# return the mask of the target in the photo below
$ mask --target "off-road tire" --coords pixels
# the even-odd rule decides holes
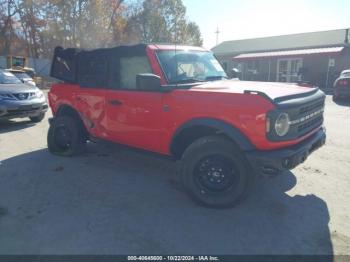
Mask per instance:
[[[63,156],[71,156],[79,154],[83,152],[85,148],[86,142],[86,137],[84,133],[84,128],[79,120],[73,117],[67,116],[57,116],[51,124],[48,133],[47,140],[48,148],[50,152],[56,155]],[[61,142],[59,139],[62,134],[59,133],[62,128],[67,129],[69,140],[66,144]]]
[[[246,197],[253,187],[255,179],[255,173],[239,148],[230,140],[217,136],[206,136],[195,141],[185,150],[179,163],[179,168],[178,170],[180,179],[184,187],[190,196],[198,203],[207,207],[222,208],[232,207],[238,204]],[[198,165],[202,163],[204,159],[210,159],[215,157],[219,159],[221,158],[227,160],[227,163],[232,163],[232,171],[234,166],[235,172],[230,172],[237,182],[223,192],[214,192],[214,193],[196,182],[198,173]],[[201,178],[206,175],[201,175]]]
[[[45,113],[41,113],[37,116],[29,117],[31,121],[31,122],[36,123],[38,123],[42,121],[45,117]]]

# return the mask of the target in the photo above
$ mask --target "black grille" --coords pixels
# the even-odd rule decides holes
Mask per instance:
[[[29,92],[27,93],[18,93],[0,94],[0,97],[6,100],[27,100],[36,98],[36,93],[34,92]]]
[[[24,114],[28,114],[37,112],[39,110],[37,109],[34,109],[30,110],[8,110],[7,112],[7,116],[20,116]]]
[[[39,104],[35,104],[33,105],[27,105],[21,106],[15,109],[8,109],[7,111],[7,115],[5,116],[20,116],[24,114],[28,114],[38,112],[41,108],[46,109]]]
[[[315,118],[314,118],[309,121],[298,126],[298,133],[304,133],[307,129],[307,131],[321,125],[323,122],[323,116],[319,116]]]
[[[319,109],[324,107],[324,102],[325,104],[324,100],[320,100],[322,101],[318,101],[309,105],[303,106],[301,107],[299,111],[299,115],[303,115],[305,114],[312,113],[312,111],[315,111]]]
[[[269,118],[275,121],[281,112],[288,113],[290,120],[290,126],[289,131],[286,135],[281,137],[276,134],[275,128],[271,128],[271,130],[268,134],[268,138],[273,141],[283,141],[296,139],[304,136],[313,130],[319,127],[323,124],[323,113],[325,101],[324,97],[295,105],[289,103],[289,106],[275,111],[270,112]]]
[[[38,110],[42,107],[41,106],[40,104],[36,104],[34,105],[27,105],[21,106],[15,109],[9,109],[6,111],[11,112],[29,112],[33,111]]]
[[[299,137],[304,135],[315,128],[319,127],[323,122],[323,111],[325,103],[324,99],[320,100],[317,100],[319,101],[309,103],[300,107],[299,112],[296,117],[296,119],[301,119],[305,117],[307,117],[307,119],[303,121],[299,124],[296,124],[297,129],[293,129],[297,132],[297,136]]]
[[[13,96],[14,96],[19,100],[25,100],[29,98],[29,93],[16,93],[18,94],[13,94]]]

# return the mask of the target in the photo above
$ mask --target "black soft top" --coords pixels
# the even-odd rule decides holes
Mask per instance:
[[[65,49],[59,46],[55,48],[50,72],[50,76],[69,83],[78,83],[82,85],[88,85],[92,83],[94,85],[102,85],[106,78],[114,76],[109,72],[113,71],[117,71],[112,69],[119,66],[119,57],[146,55],[146,44],[138,44],[138,45],[126,46],[121,46],[109,48],[103,48],[91,50],[86,50],[74,48],[67,48]]]

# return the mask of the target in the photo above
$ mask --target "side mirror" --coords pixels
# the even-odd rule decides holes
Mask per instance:
[[[160,83],[161,78],[158,75],[147,73],[143,74],[138,74],[136,77],[136,85],[138,90],[151,91],[161,91],[161,81]]]
[[[231,73],[231,78],[234,78],[232,79],[237,78],[239,79],[240,73],[240,71],[236,68],[232,68]]]

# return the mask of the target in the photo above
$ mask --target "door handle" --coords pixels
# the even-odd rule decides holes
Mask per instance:
[[[112,106],[117,106],[122,105],[122,102],[118,100],[109,100],[109,104],[114,105]]]

